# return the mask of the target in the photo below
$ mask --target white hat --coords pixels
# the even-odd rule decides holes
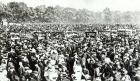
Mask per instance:
[[[59,55],[59,57],[64,58],[64,55],[60,54],[62,55]]]
[[[108,63],[112,63],[111,62],[110,58],[105,58],[105,63],[110,64]]]
[[[12,48],[10,52],[12,53],[15,53],[15,50],[13,49]]]
[[[38,49],[43,49],[43,47],[41,46],[39,46]]]
[[[52,49],[51,54],[55,53],[56,55],[58,53],[57,50],[53,50]]]
[[[32,47],[31,53],[36,53],[36,50],[33,48]]]

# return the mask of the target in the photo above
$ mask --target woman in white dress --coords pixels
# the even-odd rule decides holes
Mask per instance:
[[[47,81],[57,81],[58,77],[58,71],[56,70],[55,61],[56,60],[51,60],[47,67],[45,67],[45,71],[44,76]]]
[[[7,76],[6,64],[1,64],[0,69],[0,81],[10,81]]]
[[[73,65],[74,74],[72,74],[72,77],[73,81],[81,81],[82,71],[82,67],[80,61],[81,60],[75,59],[74,66]]]

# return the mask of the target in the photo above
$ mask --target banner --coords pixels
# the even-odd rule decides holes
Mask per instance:
[[[62,32],[51,32],[51,36],[58,36],[59,35],[64,36],[64,33]]]
[[[85,32],[86,36],[87,37],[96,38],[96,32]]]

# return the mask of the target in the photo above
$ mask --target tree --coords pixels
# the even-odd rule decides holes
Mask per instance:
[[[113,23],[116,24],[120,24],[121,22],[121,12],[120,11],[116,11],[111,15],[113,16],[112,20],[113,18]]]
[[[45,12],[46,10],[46,6],[45,5],[42,5],[38,6],[35,8],[37,19],[42,22],[46,21],[44,19]]]
[[[45,15],[45,20],[46,22],[50,22],[51,23],[56,21],[56,17],[53,15],[55,14],[54,9],[55,11],[54,7],[49,6],[49,7],[46,8]]]
[[[7,5],[10,9],[13,16],[13,21],[16,22],[25,22],[27,18],[29,18],[28,12],[28,8],[26,4],[22,2],[17,3],[19,2],[9,2],[11,3],[7,3],[9,4]]]
[[[11,15],[10,11],[7,6],[1,3],[0,4],[0,23],[4,17],[5,20],[6,18],[9,23],[10,19],[9,21],[10,17],[12,17],[12,13]]]
[[[109,24],[113,22],[111,22],[112,20],[111,14],[112,16],[110,9],[109,8],[105,8],[103,11],[103,19],[105,24]]]
[[[129,24],[132,23],[132,19],[133,19],[131,12],[124,12],[123,15],[124,22],[125,24]]]

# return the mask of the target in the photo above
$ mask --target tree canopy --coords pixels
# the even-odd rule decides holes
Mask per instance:
[[[58,6],[54,7],[50,6],[46,7],[45,5],[41,5],[34,8],[32,7],[28,7],[25,3],[21,2],[11,2],[6,5],[2,3],[0,3],[0,12],[1,18],[4,17],[8,17],[10,21],[9,22],[19,23],[22,22],[26,22],[24,23],[31,22],[38,22],[55,23],[101,23],[110,24],[115,23],[119,24],[126,23],[130,24],[131,23],[139,23],[138,20],[140,20],[140,12],[128,12],[112,11],[108,8],[105,9],[101,12],[96,12],[90,11],[86,9],[82,9],[66,8]]]

